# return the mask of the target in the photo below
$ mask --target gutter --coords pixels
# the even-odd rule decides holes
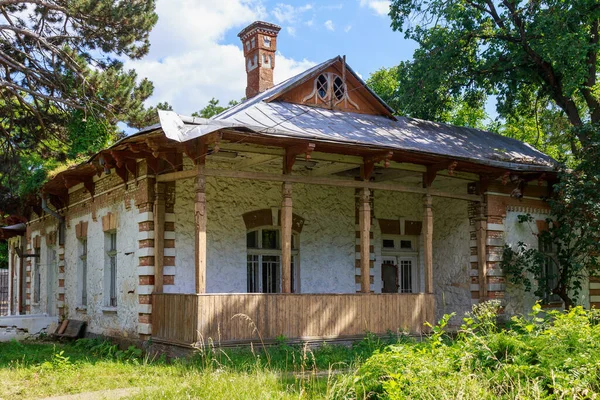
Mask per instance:
[[[51,210],[48,206],[47,202],[46,197],[45,195],[42,195],[42,201],[41,205],[42,209],[50,215],[57,219],[60,223],[64,223],[64,217],[59,214],[53,210]]]

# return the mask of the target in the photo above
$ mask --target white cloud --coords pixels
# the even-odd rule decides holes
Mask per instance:
[[[296,35],[296,28],[291,26],[286,27],[286,30],[289,35],[295,37]]]
[[[360,0],[360,6],[363,7],[367,6],[371,9],[378,15],[382,16],[386,16],[389,12],[390,4],[390,0]]]
[[[315,21],[314,16],[312,19],[305,22],[305,26],[306,25],[310,27],[313,26]]]
[[[332,20],[327,20],[324,24],[325,28],[331,31],[334,31],[335,29],[334,22],[333,24]]]
[[[124,67],[136,69],[140,78],[146,77],[153,81],[155,89],[149,104],[168,101],[176,111],[183,114],[189,114],[204,107],[211,98],[215,97],[225,104],[232,99],[238,100],[245,95],[246,80],[245,65],[240,43],[226,44],[222,42],[226,33],[237,32],[253,21],[264,18],[267,14],[260,0],[230,0],[217,2],[210,0],[159,0],[157,6],[159,20],[150,37],[152,45],[150,54],[141,60],[127,60]],[[278,54],[276,59],[275,78],[276,82],[286,79],[308,68],[315,64],[307,60],[297,61]]]
[[[281,82],[298,74],[316,65],[316,63],[306,59],[300,60],[300,61],[285,57],[281,52],[277,52],[276,59],[276,66],[274,70],[274,81],[276,84]]]
[[[352,25],[348,25],[344,28],[344,32],[348,33],[352,28]]]
[[[288,4],[278,3],[274,9],[273,8],[272,14],[276,19],[280,23],[294,23],[297,21],[301,14],[313,8],[311,4],[307,4],[303,6],[295,7]]]
[[[343,4],[339,3],[341,4],[337,4],[321,6],[320,9],[331,10],[339,10],[343,8]]]

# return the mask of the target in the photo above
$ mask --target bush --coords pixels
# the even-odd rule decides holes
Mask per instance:
[[[391,345],[369,358],[355,373],[353,377],[337,384],[332,394],[332,398],[360,398],[377,399],[400,398],[470,398],[474,399],[511,398],[596,398],[600,392],[600,313],[596,310],[585,310],[580,306],[564,312],[556,311],[542,312],[540,305],[535,306],[531,315],[527,317],[513,317],[510,331],[499,329],[496,319],[499,303],[488,302],[474,306],[473,312],[466,316],[458,335],[450,337],[444,329],[450,316],[445,316],[429,338],[420,343]]]

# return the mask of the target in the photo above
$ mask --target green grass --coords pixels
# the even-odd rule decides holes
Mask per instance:
[[[84,339],[73,343],[32,342],[26,343],[10,342],[0,344],[0,379],[3,383],[0,399],[35,398],[123,388],[136,388],[128,398],[156,398],[257,399],[273,399],[323,398],[327,396],[332,370],[347,370],[365,360],[376,350],[385,348],[393,338],[385,340],[367,334],[365,339],[350,346],[331,345],[325,344],[316,349],[298,345],[288,345],[283,338],[280,344],[263,350],[251,347],[222,350],[211,348],[197,351],[192,357],[168,362],[163,358],[151,359],[142,355],[140,350],[132,347],[124,351],[105,341]]]
[[[198,350],[192,357],[168,362],[163,358],[149,359],[133,346],[124,351],[109,343],[97,340],[82,340],[69,344],[0,342],[0,399],[35,398],[125,388],[131,388],[127,398],[178,399],[404,399],[600,399],[600,311],[574,308],[567,312],[543,312],[538,305],[530,317],[513,318],[507,330],[497,324],[498,303],[489,302],[475,307],[458,332],[449,335],[445,329],[449,316],[445,316],[426,339],[419,342],[403,336],[380,339],[372,335],[350,346],[323,345],[316,349],[288,344],[282,339],[279,345],[260,350],[250,347],[223,350],[212,348]]]

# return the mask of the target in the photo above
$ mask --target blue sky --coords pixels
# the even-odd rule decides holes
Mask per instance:
[[[348,63],[365,79],[373,72],[382,67],[389,67],[411,58],[416,44],[403,38],[403,34],[392,31],[388,15],[389,0],[301,1],[233,0],[157,0],[157,10],[159,21],[150,36],[152,47],[145,59],[126,62],[126,67],[135,68],[140,77],[147,77],[155,83],[155,92],[149,103],[168,101],[180,114],[188,114],[201,108],[213,97],[225,103],[231,99],[239,99],[244,96],[246,80],[241,45],[236,33],[255,20],[262,20],[278,24],[282,27],[279,37],[275,73],[276,82],[286,79],[314,65],[337,55],[346,55]]]

